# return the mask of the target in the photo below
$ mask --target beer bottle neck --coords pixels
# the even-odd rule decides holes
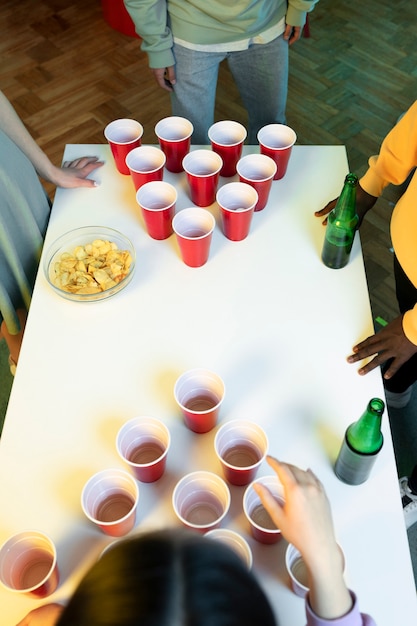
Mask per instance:
[[[385,407],[384,402],[378,398],[374,398],[369,403],[367,409],[358,421],[350,425],[346,434],[347,441],[353,450],[365,454],[372,454],[378,452],[381,448],[383,444],[383,436],[381,430],[382,415]]]
[[[358,179],[355,174],[350,174],[346,176],[343,188],[334,210],[334,215],[335,219],[344,222],[350,221],[356,219],[356,223],[358,220],[356,213],[356,190]]]

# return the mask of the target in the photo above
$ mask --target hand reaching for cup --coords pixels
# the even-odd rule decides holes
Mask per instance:
[[[335,540],[329,502],[327,496],[321,483],[310,469],[305,471],[293,465],[280,462],[272,457],[268,456],[267,461],[278,477],[283,486],[285,495],[285,502],[282,506],[273,498],[271,498],[269,491],[260,485],[256,485],[256,490],[274,521],[286,539],[291,543],[310,561],[310,555],[313,562],[317,555],[316,543],[325,544]]]
[[[352,605],[352,600],[343,578],[343,558],[335,538],[330,505],[322,483],[310,469],[305,471],[293,465],[282,463],[269,455],[267,461],[278,477],[284,488],[284,504],[279,504],[266,487],[259,484],[254,486],[263,504],[287,541],[293,544],[301,553],[308,571],[310,593],[309,598],[312,609],[319,616],[326,619],[334,619],[348,612]]]

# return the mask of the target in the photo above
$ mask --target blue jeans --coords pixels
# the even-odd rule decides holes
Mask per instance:
[[[182,116],[190,120],[195,128],[191,141],[195,144],[208,144],[208,129],[213,124],[217,82],[220,63],[226,58],[244,105],[248,113],[248,144],[257,144],[256,134],[262,126],[271,123],[285,123],[285,113],[288,85],[288,42],[281,36],[266,44],[253,44],[247,50],[225,53],[195,51],[175,44],[173,48],[177,81],[171,96],[172,115]]]

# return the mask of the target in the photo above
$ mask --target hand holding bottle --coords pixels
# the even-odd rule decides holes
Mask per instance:
[[[273,520],[287,541],[291,543],[298,549],[302,556],[308,571],[310,593],[309,598],[312,609],[318,616],[328,619],[334,619],[348,612],[353,602],[343,579],[343,558],[335,538],[329,501],[322,484],[310,469],[304,471],[295,466],[280,462],[272,457],[267,457],[268,463],[276,473],[284,488],[284,504],[280,505],[264,486],[258,485],[254,487]]]
[[[378,198],[369,194],[362,189],[359,183],[356,190],[356,213],[359,219],[357,226],[359,228],[366,214],[375,204]],[[323,221],[323,225],[327,225],[327,216],[334,208],[338,201],[338,197],[328,203],[325,207],[313,213],[317,217],[326,217]]]

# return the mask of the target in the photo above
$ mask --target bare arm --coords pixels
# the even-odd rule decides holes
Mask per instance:
[[[0,129],[10,137],[10,138],[29,159],[37,172],[42,178],[58,186],[67,187],[77,187],[81,186],[94,187],[95,185],[94,181],[86,178],[93,170],[102,165],[96,157],[83,157],[72,162],[65,164],[62,169],[54,165],[32,137],[17,114],[15,110],[4,94],[0,90]]]
[[[342,556],[335,538],[330,506],[323,486],[311,470],[304,471],[295,466],[280,462],[269,456],[268,462],[283,485],[285,494],[285,503],[281,506],[272,496],[268,489],[260,485],[256,485],[256,490],[275,523],[285,538],[299,550],[303,557],[308,571],[310,592],[309,597],[310,605],[316,615],[325,619],[336,619],[348,613],[352,607],[352,597],[344,581]]]

